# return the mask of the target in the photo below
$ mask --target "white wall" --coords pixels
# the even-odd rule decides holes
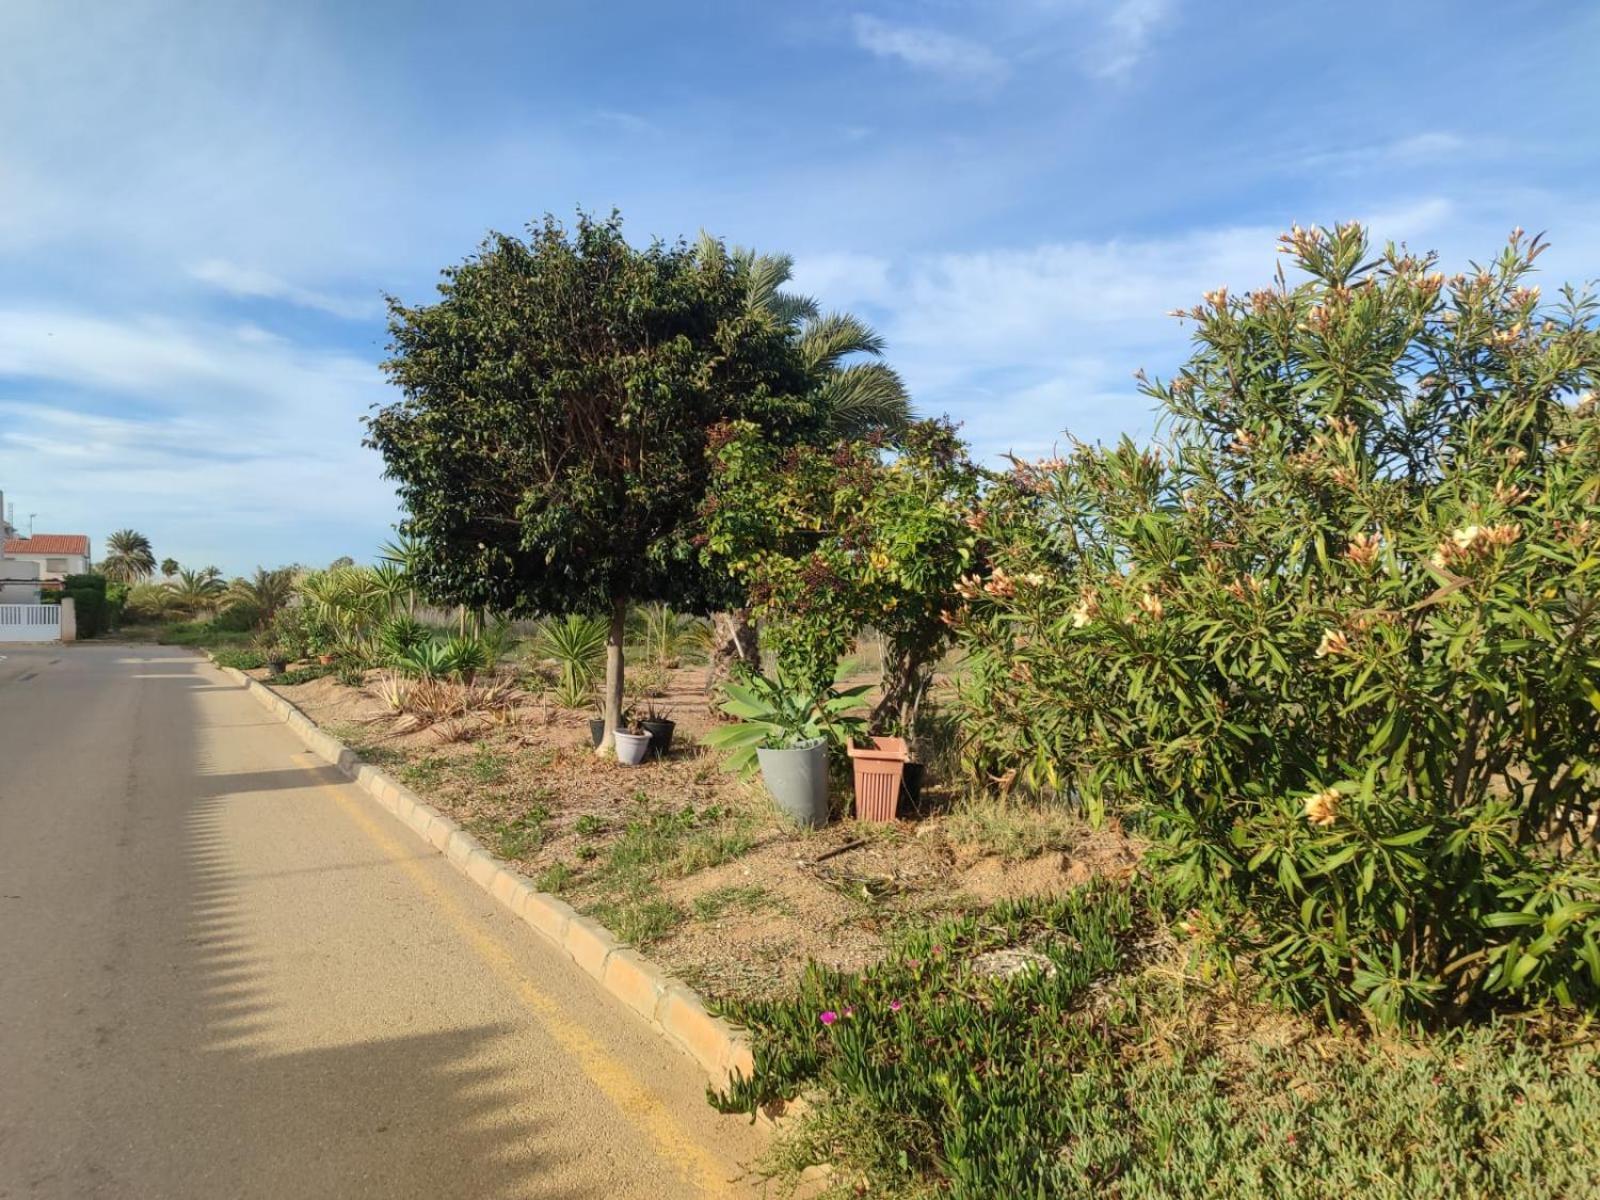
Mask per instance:
[[[38,604],[40,595],[41,567],[34,561],[0,557],[0,604]]]
[[[83,555],[45,555],[23,554],[6,558],[7,562],[15,561],[36,563],[41,571],[41,578],[59,580],[68,575],[89,573],[89,560]],[[53,570],[47,565],[50,559],[66,559],[67,570]]]

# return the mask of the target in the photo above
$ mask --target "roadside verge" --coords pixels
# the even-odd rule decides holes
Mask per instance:
[[[710,1013],[698,994],[557,897],[544,892],[492,855],[455,821],[431,807],[413,791],[329,735],[288,699],[233,667],[217,667],[296,734],[312,754],[340,770],[381,807],[390,812],[470,880],[562,952],[615,997],[701,1067],[714,1087],[723,1088],[736,1070],[748,1077],[753,1071],[752,1049],[744,1032]]]

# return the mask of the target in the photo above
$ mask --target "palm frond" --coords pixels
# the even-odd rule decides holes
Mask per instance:
[[[848,365],[835,371],[824,381],[817,394],[817,405],[825,412],[830,433],[839,437],[855,437],[874,431],[899,432],[913,420],[910,396],[900,375],[886,364],[875,361]]]
[[[837,369],[845,358],[855,354],[882,355],[884,340],[867,324],[851,314],[834,312],[809,321],[799,337],[798,348],[807,368],[815,373],[824,373]]]

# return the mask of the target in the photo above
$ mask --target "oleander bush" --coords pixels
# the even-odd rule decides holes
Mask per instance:
[[[1183,316],[1195,324],[1193,358],[1169,381],[1145,380],[1165,419],[1162,446],[1075,447],[1063,459],[1018,463],[975,513],[987,566],[964,579],[957,621],[966,658],[961,708],[969,767],[979,779],[1139,820],[1156,841],[1152,857],[1223,950],[1249,953],[1274,990],[1300,1004],[1389,1022],[1454,1020],[1498,1005],[1594,1005],[1600,994],[1600,877],[1594,821],[1600,809],[1600,427],[1593,393],[1600,364],[1595,301],[1568,288],[1549,303],[1529,278],[1543,244],[1516,234],[1496,261],[1447,278],[1430,257],[1370,248],[1363,229],[1353,225],[1285,234],[1282,249],[1298,273],[1243,297],[1220,289]]]

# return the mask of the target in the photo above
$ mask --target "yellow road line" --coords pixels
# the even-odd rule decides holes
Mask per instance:
[[[685,1130],[658,1101],[657,1097],[599,1043],[589,1031],[566,1015],[561,1006],[529,981],[509,949],[482,930],[476,917],[469,913],[434,879],[410,849],[400,844],[376,823],[361,802],[351,800],[338,786],[321,784],[339,806],[374,844],[399,866],[449,920],[473,952],[511,988],[548,1033],[570,1055],[609,1101],[647,1135],[661,1158],[674,1166],[703,1196],[737,1196],[726,1177],[726,1168]]]

